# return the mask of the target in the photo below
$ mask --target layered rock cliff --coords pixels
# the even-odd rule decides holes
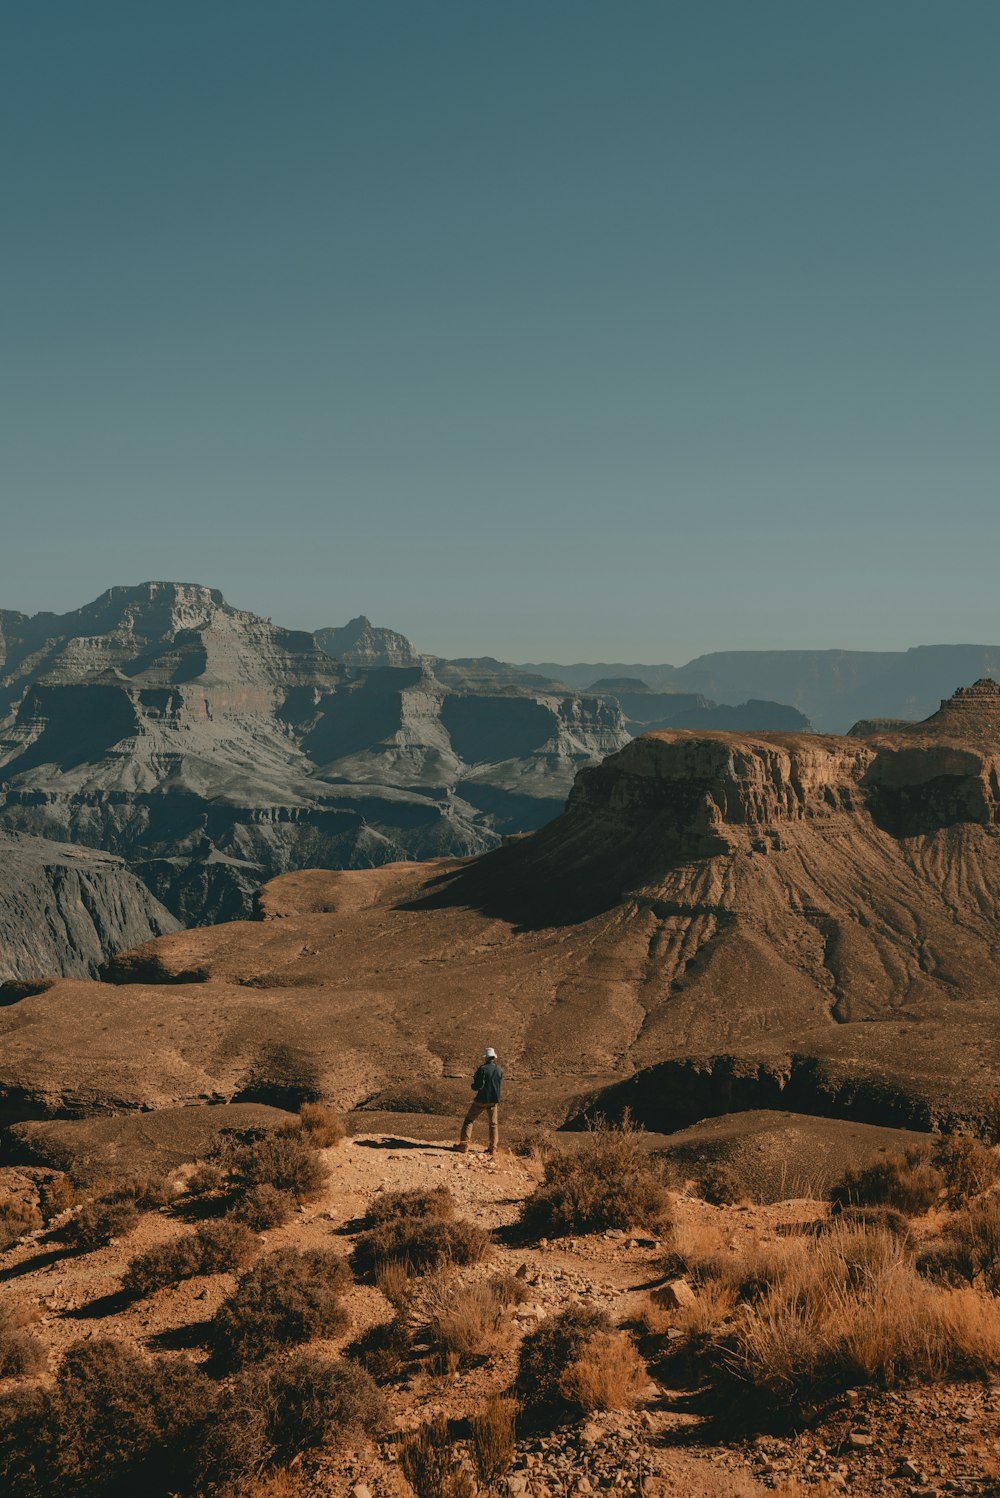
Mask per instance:
[[[303,867],[365,867],[404,857],[466,856],[497,845],[503,834],[537,826],[560,810],[576,769],[627,740],[621,713],[606,703],[562,692],[442,683],[403,638],[358,619],[338,634],[351,664],[334,660],[312,637],[228,605],[218,591],[194,585],[152,583],[115,589],[70,615],[0,616],[0,827],[111,851],[125,858],[154,894],[187,924],[249,914],[259,885],[280,871]]]
[[[169,935],[113,960],[101,985],[64,982],[0,1014],[0,1101],[10,1116],[228,1100],[271,1101],[326,1094],[343,1106],[377,1106],[407,1090],[436,1098],[488,1041],[505,1057],[511,1100],[558,1118],[630,1106],[648,1126],[676,1128],[712,1112],[773,1107],[915,1128],[976,1117],[1000,1079],[1000,842],[996,759],[1000,751],[1000,695],[988,682],[960,695],[917,730],[870,737],[672,732],[637,739],[577,775],[565,813],[537,832],[472,860],[390,864],[373,870],[289,872],[261,892],[261,920]],[[139,1038],[129,1049],[108,1045],[108,1035]]]
[[[95,977],[104,963],[122,950],[178,928],[178,923],[119,858],[98,851],[0,832],[0,986],[0,999],[9,1000],[19,992],[17,980],[31,980],[43,975]]]

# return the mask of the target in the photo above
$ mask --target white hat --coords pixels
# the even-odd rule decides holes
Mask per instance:
[[[484,1058],[495,1059],[497,1054],[494,1048],[488,1046],[484,1052]]]

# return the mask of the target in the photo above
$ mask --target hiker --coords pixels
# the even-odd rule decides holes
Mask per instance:
[[[475,1120],[485,1113],[488,1117],[489,1131],[489,1154],[494,1155],[498,1152],[499,1139],[498,1116],[503,1074],[497,1060],[497,1053],[493,1047],[487,1047],[484,1053],[483,1062],[476,1070],[471,1085],[475,1095],[463,1122],[457,1150],[467,1152],[470,1146],[471,1131]]]

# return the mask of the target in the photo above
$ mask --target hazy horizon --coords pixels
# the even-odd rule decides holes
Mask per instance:
[[[239,606],[308,630],[365,613],[433,653],[519,660],[674,662],[719,649],[882,648],[1000,638],[997,610],[1000,199],[994,190],[1000,9],[977,0],[952,9],[922,0],[828,7],[794,0],[639,0],[625,8],[587,0],[351,4],[341,0],[138,7],[119,0],[6,9],[0,28],[0,107],[6,151],[2,487],[6,520],[0,607],[64,612],[131,578],[203,579]]]

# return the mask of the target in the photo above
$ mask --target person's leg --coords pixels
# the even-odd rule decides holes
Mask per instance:
[[[488,1106],[489,1140],[489,1154],[497,1154],[499,1146],[499,1126],[498,1121],[499,1105],[493,1104]]]
[[[466,1152],[469,1148],[472,1128],[475,1121],[486,1109],[488,1105],[473,1101],[462,1124],[458,1148]]]

